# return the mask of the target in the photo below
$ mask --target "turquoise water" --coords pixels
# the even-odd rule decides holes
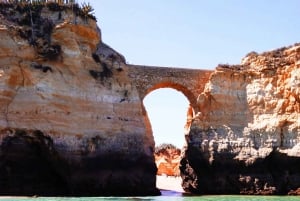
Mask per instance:
[[[161,196],[141,197],[78,197],[74,198],[58,197],[36,197],[38,198],[30,197],[0,197],[0,201],[166,201],[222,201],[300,201],[300,196],[232,196],[228,195],[218,196],[183,196],[182,194],[170,191],[163,191]]]

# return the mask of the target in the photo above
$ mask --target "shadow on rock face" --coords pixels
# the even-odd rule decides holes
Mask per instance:
[[[279,195],[283,195],[292,194],[300,185],[300,158],[298,157],[289,156],[274,149],[267,157],[258,159],[252,164],[248,165],[241,161],[234,159],[235,154],[225,153],[220,153],[215,155],[215,160],[210,163],[204,153],[196,148],[190,147],[187,151],[185,156],[181,161],[181,169],[183,181],[183,188],[187,191],[198,194],[236,194]]]
[[[29,135],[25,131],[17,130],[13,136],[8,136],[2,141],[0,156],[0,194],[5,195],[42,195],[46,196],[55,195],[65,195],[69,193],[67,186],[68,186],[65,179],[67,176],[66,166],[62,163],[58,155],[53,146],[52,139],[39,131],[35,131]]]
[[[67,147],[64,151],[57,152],[53,143],[52,138],[44,134],[40,131],[9,130],[10,134],[4,137],[0,146],[0,195],[29,196],[37,195],[42,196],[127,196],[160,195],[159,191],[155,186],[156,173],[157,169],[152,158],[143,154],[132,155],[119,152],[106,154],[100,152],[96,155],[86,153],[77,155],[73,153],[70,154]]]

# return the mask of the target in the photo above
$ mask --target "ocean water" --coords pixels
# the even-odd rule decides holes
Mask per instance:
[[[0,197],[0,201],[300,201],[300,196],[251,196],[229,195],[223,195],[201,196],[197,196],[183,195],[179,193],[171,191],[162,191],[162,196],[128,197]]]

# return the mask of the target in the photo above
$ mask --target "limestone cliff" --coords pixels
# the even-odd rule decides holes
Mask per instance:
[[[206,85],[204,92],[199,95],[197,101],[200,112],[194,117],[188,135],[188,146],[181,164],[181,168],[183,179],[183,186],[185,190],[197,193],[206,194],[286,194],[295,190],[300,187],[300,43],[293,46],[259,54],[253,52],[248,54],[242,61],[241,65],[219,65],[211,76],[209,81]]]
[[[156,147],[155,148],[155,152],[154,154],[155,158],[155,162],[158,169],[157,171],[157,175],[176,176],[176,177],[180,175],[179,164],[180,164],[181,154],[181,150],[173,145],[171,144],[162,144]]]
[[[62,5],[51,3],[17,4],[0,3],[0,195],[62,195],[66,196],[127,195],[159,195],[155,182],[157,170],[154,159],[154,143],[150,123],[142,101],[147,94],[158,88],[170,87],[182,92],[191,103],[187,117],[186,132],[187,145],[180,163],[180,170],[183,181],[183,188],[187,191],[203,194],[299,194],[300,179],[300,44],[260,54],[252,52],[243,59],[241,65],[219,65],[214,72],[205,70],[165,68],[127,65],[124,57],[102,42],[100,29],[96,25],[95,18],[75,5]]]
[[[155,185],[156,168],[153,155],[154,145],[153,137],[149,134],[142,105],[136,89],[127,76],[128,71],[124,57],[102,42],[100,30],[97,26],[94,18],[88,15],[83,15],[77,6],[59,5],[55,3],[30,5],[24,4],[12,4],[0,3],[0,16],[1,20],[0,29],[0,195],[155,195],[160,194]]]

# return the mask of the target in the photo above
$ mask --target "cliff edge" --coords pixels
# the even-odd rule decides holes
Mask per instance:
[[[103,42],[95,17],[89,13],[89,6],[82,8],[75,4],[60,5],[52,2],[46,3],[0,3],[0,195],[83,196],[103,196],[160,195],[155,185],[157,169],[154,157],[154,141],[149,120],[142,99],[151,91],[164,87],[170,87],[181,91],[190,101],[185,134],[186,146],[182,152],[179,166],[183,190],[199,194],[299,194],[300,180],[300,45],[296,44],[292,46],[259,54],[252,52],[245,57],[240,65],[220,65],[213,71],[152,67],[127,65],[124,57]],[[178,156],[174,162],[178,164]]]
[[[188,145],[185,151],[185,155],[181,163],[181,170],[183,177],[183,188],[188,191],[203,194],[284,194],[293,193],[300,185],[300,67],[300,43],[295,45],[260,54],[253,52],[248,54],[242,61],[241,65],[219,65],[211,76],[203,93],[199,94],[197,101],[200,111],[193,119],[187,138]]]
[[[0,3],[0,125],[0,195],[36,195],[51,196],[55,195],[74,196],[121,195],[158,195],[159,191],[155,187],[156,168],[153,155],[154,145],[153,137],[146,130],[143,108],[136,89],[127,76],[127,68],[124,57],[102,42],[100,29],[97,27],[95,18],[76,4],[63,5],[51,3],[17,4]]]

